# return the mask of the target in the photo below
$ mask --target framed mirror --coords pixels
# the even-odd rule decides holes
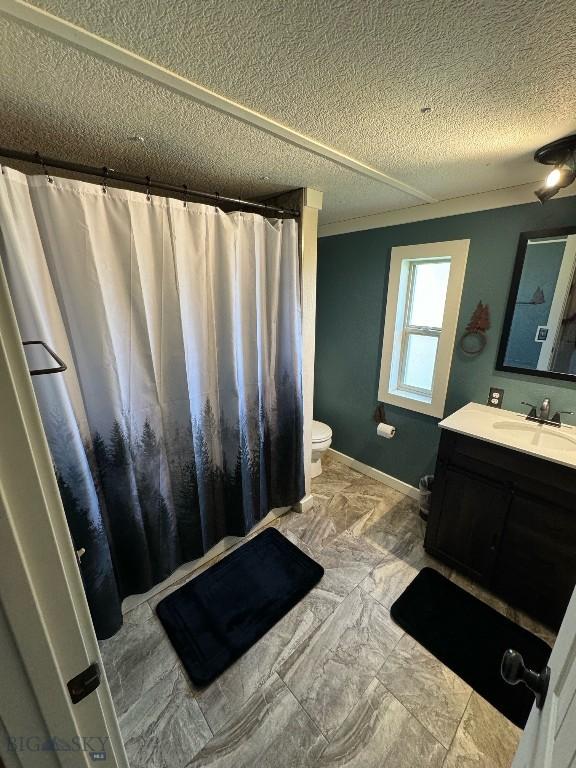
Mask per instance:
[[[576,381],[576,227],[521,234],[504,322],[496,366],[497,370],[528,374],[536,376]]]

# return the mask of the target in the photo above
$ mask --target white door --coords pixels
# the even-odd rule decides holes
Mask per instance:
[[[554,356],[558,350],[558,345],[562,331],[562,320],[565,314],[576,267],[576,236],[567,236],[566,244],[560,269],[547,322],[549,333],[542,345],[537,366],[537,370],[544,370],[548,371],[553,369]]]
[[[576,589],[573,594],[553,650],[549,663],[551,674],[548,692],[542,709],[533,708],[521,739],[512,768],[576,768]]]
[[[109,768],[129,768],[93,628],[46,441],[3,270],[0,263],[0,756],[7,768],[88,768],[100,761]],[[74,704],[67,683],[93,664],[99,664],[102,677],[99,687]]]

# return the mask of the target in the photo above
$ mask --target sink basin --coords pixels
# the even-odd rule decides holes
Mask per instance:
[[[526,446],[543,450],[562,451],[576,451],[576,439],[562,431],[562,427],[558,428],[527,421],[521,421],[506,420],[494,422],[492,426],[493,430],[500,430],[509,432],[512,441],[526,443]]]
[[[473,403],[468,404],[446,418],[438,425],[442,428],[499,445],[546,460],[565,465],[576,469],[576,427],[570,425],[552,426],[531,421],[527,421],[525,415],[502,409],[497,409],[484,405]]]

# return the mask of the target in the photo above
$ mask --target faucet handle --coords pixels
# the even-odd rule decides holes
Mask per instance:
[[[561,421],[560,416],[563,414],[570,415],[574,415],[574,411],[557,411],[554,415],[551,420],[554,424],[560,425]]]
[[[535,419],[537,415],[536,406],[527,402],[521,400],[521,404],[529,407],[531,409],[530,410],[526,417],[528,419]]]

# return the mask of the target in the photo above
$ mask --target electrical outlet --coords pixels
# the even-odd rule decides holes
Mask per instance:
[[[501,408],[504,395],[504,390],[500,388],[491,387],[489,391],[489,396],[488,400],[487,405],[496,408]]]

